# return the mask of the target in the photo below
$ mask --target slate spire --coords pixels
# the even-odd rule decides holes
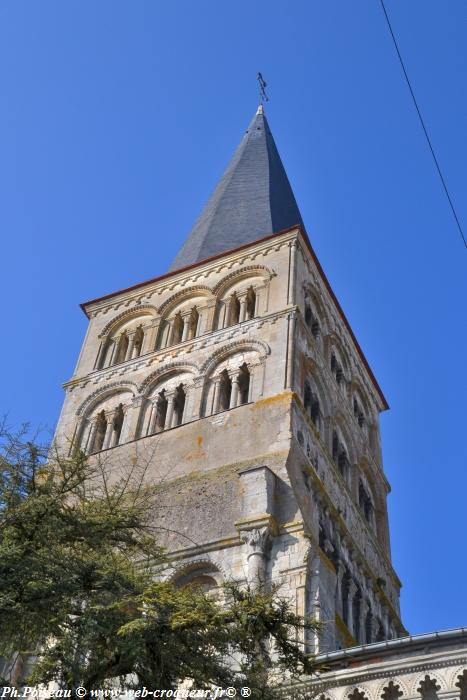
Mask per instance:
[[[185,242],[172,263],[170,270],[181,268],[295,225],[302,225],[302,219],[283,165],[278,152],[263,109],[260,105],[216,188],[204,208]]]

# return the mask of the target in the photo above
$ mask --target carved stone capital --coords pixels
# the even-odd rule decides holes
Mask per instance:
[[[254,555],[258,555],[265,556],[270,545],[272,534],[269,525],[264,526],[242,531],[240,535],[242,540],[248,545],[249,549],[248,558]]]

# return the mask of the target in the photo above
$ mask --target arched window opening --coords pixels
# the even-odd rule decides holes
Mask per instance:
[[[312,394],[310,386],[308,382],[309,381],[305,381],[304,390],[304,407],[307,412],[309,411],[311,406]]]
[[[107,421],[104,409],[97,416],[96,424],[96,428],[94,437],[93,444],[90,451],[93,453],[100,452],[103,447],[105,436],[107,428]]]
[[[337,461],[338,456],[339,452],[339,440],[336,432],[334,431],[333,430],[332,437],[332,457],[334,461]]]
[[[231,296],[229,304],[228,313],[228,327],[239,323],[240,315],[240,302],[238,298],[236,293],[234,292]]]
[[[420,683],[418,690],[423,700],[438,700],[438,691],[441,689],[438,683],[427,675]]]
[[[174,401],[174,414],[173,425],[174,427],[178,426],[182,424],[184,410],[185,406],[186,396],[182,383],[177,388],[175,392]]]
[[[304,388],[304,407],[306,411],[309,415],[312,421],[316,428],[319,428],[320,416],[321,416],[320,403],[318,397],[311,389],[310,384],[306,380]]]
[[[387,686],[383,690],[381,696],[382,700],[397,700],[404,694],[401,690],[399,685],[390,680]]]
[[[318,338],[320,331],[320,325],[318,320],[314,314],[310,306],[306,303],[305,310],[305,322],[312,334],[315,339]]]
[[[349,462],[345,449],[341,448],[339,453],[337,465],[342,477],[345,479],[347,478]]]
[[[349,572],[346,570],[343,576],[342,581],[342,607],[343,619],[344,623],[348,626],[349,622],[349,614],[348,616],[349,608],[349,598],[351,578]]]
[[[330,364],[331,372],[334,376],[336,380],[339,385],[343,382],[344,378],[344,373],[341,365],[338,361],[335,354],[333,352],[331,355],[331,360]]]
[[[256,303],[256,295],[254,289],[250,286],[247,292],[246,297],[246,320],[253,319],[255,317]]]
[[[181,342],[183,336],[184,322],[180,312],[176,314],[176,315],[173,321],[172,336],[172,344],[177,344]]]
[[[168,405],[168,401],[165,395],[165,391],[163,389],[158,396],[156,407],[156,413],[155,432],[160,432],[164,430],[165,426]]]
[[[350,463],[348,459],[347,452],[343,444],[342,444],[336,431],[333,431],[332,436],[332,457],[342,477],[347,481],[350,465]]]
[[[360,614],[362,601],[360,589],[357,589],[354,595],[352,602],[353,621],[354,631],[353,629],[355,639],[358,641],[360,638]]]
[[[126,358],[127,353],[129,344],[129,339],[126,333],[127,332],[123,332],[120,337],[118,343],[116,355],[114,364],[119,364],[124,362]]]
[[[373,506],[371,498],[366,489],[361,479],[360,478],[359,485],[359,506],[365,518],[368,523],[373,523]]]
[[[353,409],[354,415],[360,427],[363,427],[365,420],[364,414],[357,400],[357,399],[354,398],[353,403]]]
[[[123,425],[124,417],[124,413],[122,404],[120,403],[117,408],[114,415],[112,427],[113,428],[113,432],[111,444],[113,446],[118,445],[120,440]]]
[[[245,362],[240,368],[238,378],[239,404],[242,405],[248,403],[249,398],[250,376],[250,372]]]
[[[141,354],[144,337],[144,332],[141,325],[135,330],[133,349],[133,357],[136,358],[140,356]]]
[[[194,339],[197,335],[199,319],[199,313],[196,307],[193,307],[190,314],[189,320],[188,339]]]
[[[378,629],[375,641],[377,642],[384,641],[385,639],[385,635],[383,626],[381,622],[379,622],[378,625]]]
[[[232,388],[232,383],[227,370],[223,370],[220,375],[219,398],[219,410],[227,410],[230,408],[230,404]]]

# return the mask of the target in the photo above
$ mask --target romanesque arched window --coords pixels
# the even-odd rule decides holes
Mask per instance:
[[[130,408],[133,396],[129,390],[121,390],[117,389],[100,400],[98,398],[92,403],[93,407],[84,412],[80,420],[78,439],[82,450],[87,453],[96,453],[113,447],[125,441],[125,424],[126,412]]]
[[[96,360],[95,369],[101,369],[128,361],[139,357],[146,351],[145,344],[149,330],[154,319],[155,310],[151,308],[137,311],[126,312],[117,317],[114,322],[110,322],[105,328],[102,334],[102,342]]]
[[[168,370],[165,375],[156,374],[154,378],[147,379],[147,386],[144,390],[144,399],[139,420],[138,436],[143,437],[155,434],[168,429],[177,427],[188,421],[187,410],[188,400],[193,387],[193,374],[189,368],[177,369]]]

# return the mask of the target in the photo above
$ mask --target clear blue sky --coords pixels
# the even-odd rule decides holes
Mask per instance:
[[[466,530],[466,279],[467,257],[436,174],[377,0],[265,0],[226,2],[179,0],[79,0],[30,2],[5,0],[0,5],[0,200],[2,325],[0,407],[15,425],[24,420],[53,427],[62,403],[61,382],[70,379],[87,324],[78,303],[164,272],[214,186],[257,106],[256,72],[261,69],[269,84],[268,118],[303,215],[311,241],[392,408],[382,418],[385,468],[393,487],[390,509],[394,564],[403,582],[402,608],[405,624],[412,633],[467,625],[465,534]],[[461,220],[467,225],[467,92],[467,4],[462,0],[387,0],[387,7]]]

